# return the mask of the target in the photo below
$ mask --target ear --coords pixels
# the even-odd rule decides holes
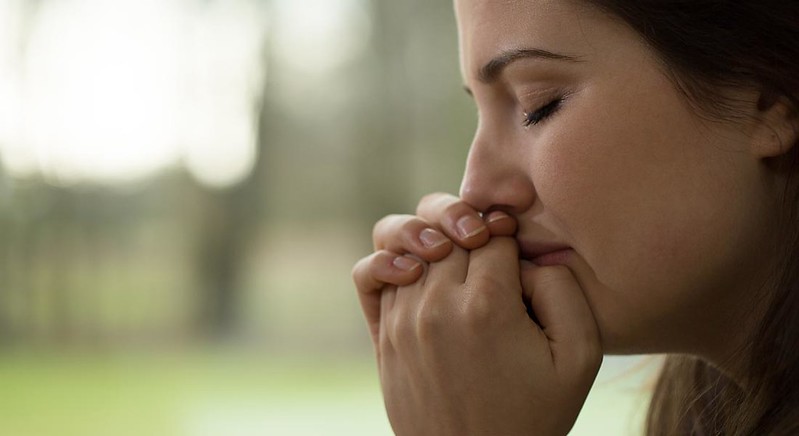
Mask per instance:
[[[761,158],[778,157],[787,153],[796,146],[799,139],[799,114],[785,97],[766,92],[761,95],[757,105],[758,113],[751,143],[751,150],[753,154]]]

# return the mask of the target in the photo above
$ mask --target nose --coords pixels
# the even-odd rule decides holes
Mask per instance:
[[[509,141],[478,128],[467,158],[466,167],[459,194],[463,200],[482,212],[499,209],[512,214],[519,214],[531,207],[536,197],[531,171],[533,166],[524,148],[515,146]]]

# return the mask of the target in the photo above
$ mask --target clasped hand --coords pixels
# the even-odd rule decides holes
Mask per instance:
[[[356,264],[353,275],[376,353],[386,409],[393,429],[397,435],[493,435],[566,435],[573,425],[596,376],[602,356],[598,330],[586,298],[571,271],[565,266],[540,267],[519,258],[517,243],[512,236],[517,226],[513,217],[498,211],[483,217],[456,197],[435,193],[421,200],[416,216],[389,216],[377,223],[374,232],[375,252]]]

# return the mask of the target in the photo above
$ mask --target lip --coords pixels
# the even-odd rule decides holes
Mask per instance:
[[[561,243],[538,241],[529,241],[519,240],[520,252],[520,257],[533,263],[539,266],[548,266],[565,264],[573,250],[570,246]]]

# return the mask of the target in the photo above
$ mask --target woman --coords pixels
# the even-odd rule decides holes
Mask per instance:
[[[375,253],[356,264],[353,273],[376,350],[385,403],[392,426],[399,435],[563,435],[571,429],[594,380],[603,354],[669,353],[653,397],[647,423],[648,435],[799,435],[799,285],[797,157],[799,134],[799,4],[793,1],[643,0],[552,1],[538,0],[455,0],[463,80],[479,111],[479,122],[467,162],[460,198],[437,193],[423,198],[415,216],[391,216],[379,221],[374,230]]]

